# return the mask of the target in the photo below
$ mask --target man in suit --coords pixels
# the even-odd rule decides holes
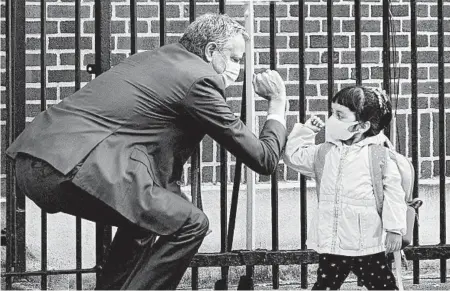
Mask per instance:
[[[204,213],[183,197],[180,188],[183,166],[206,133],[257,173],[269,175],[276,169],[286,139],[285,118],[286,93],[284,83],[277,72],[269,70],[256,76],[253,83],[256,93],[268,100],[268,117],[258,138],[233,114],[224,99],[224,89],[237,79],[248,35],[243,27],[226,15],[207,14],[200,17],[187,28],[179,43],[167,45],[155,50],[135,54],[93,80],[77,92],[38,115],[33,121],[7,150],[7,155],[15,160],[17,182],[22,191],[40,207],[50,213],[64,212],[90,220],[119,227],[97,283],[97,289],[175,289],[208,231],[208,220]]]

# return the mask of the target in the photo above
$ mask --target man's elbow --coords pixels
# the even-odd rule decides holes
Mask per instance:
[[[269,175],[273,174],[276,170],[279,163],[279,159],[269,159],[265,164],[261,166],[257,172],[261,175]]]

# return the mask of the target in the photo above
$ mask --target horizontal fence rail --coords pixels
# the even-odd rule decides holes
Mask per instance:
[[[229,154],[224,147],[219,147],[220,165],[220,253],[197,253],[191,263],[191,289],[198,290],[201,267],[221,267],[221,277],[215,284],[215,289],[228,289],[230,266],[247,266],[242,284],[252,289],[255,266],[272,266],[272,287],[277,290],[280,286],[280,265],[299,265],[301,273],[300,283],[302,288],[308,288],[308,265],[318,263],[318,253],[307,248],[307,178],[300,174],[299,195],[300,235],[299,250],[280,250],[279,203],[279,190],[280,168],[270,177],[271,221],[271,250],[252,249],[233,250],[241,178],[246,177],[242,161],[236,159],[230,208],[228,209]],[[104,262],[106,252],[112,240],[112,226],[96,224],[96,265],[88,268],[82,264],[83,251],[82,246],[83,236],[82,219],[75,217],[76,259],[74,269],[48,270],[48,214],[41,211],[41,270],[29,271],[26,267],[26,225],[25,196],[16,185],[13,162],[6,158],[6,267],[1,276],[5,279],[7,289],[13,289],[13,279],[33,276],[40,277],[40,286],[43,291],[49,287],[49,276],[75,274],[75,289],[83,290],[83,275],[91,273],[98,276]],[[438,112],[438,126],[439,141],[437,147],[439,154],[438,166],[439,172],[439,219],[440,229],[438,245],[419,245],[419,225],[414,226],[413,244],[404,250],[407,259],[413,261],[413,284],[420,284],[420,260],[440,260],[440,282],[445,283],[447,279],[447,261],[450,257],[450,247],[447,243],[446,198],[446,135],[449,130],[446,126],[444,32],[444,0],[437,0]],[[26,0],[6,0],[6,33],[6,148],[10,145],[26,126],[26,65],[25,61],[26,49]],[[400,57],[396,45],[395,17],[392,16],[391,1],[383,0],[381,4],[382,30],[382,86],[391,97],[396,111],[398,102],[400,69],[396,64]],[[411,76],[411,87],[410,156],[415,169],[414,198],[419,197],[419,110],[417,20],[417,0],[410,0],[410,4]],[[95,28],[95,63],[87,65],[86,71],[97,76],[111,68],[111,26],[112,0],[95,0],[94,8]],[[306,70],[308,45],[305,18],[308,8],[304,0],[296,2],[298,45],[298,96],[296,100],[290,99],[290,105],[298,114],[298,121],[303,123],[307,118],[308,105],[307,96],[308,75]],[[331,113],[331,100],[336,92],[336,30],[334,20],[336,8],[331,0],[327,0],[326,7],[326,60],[321,62],[326,63],[326,115]],[[40,0],[40,111],[47,110],[48,89],[47,58],[48,27],[47,0]],[[353,4],[354,38],[354,74],[350,81],[361,86],[367,78],[364,74],[362,21],[363,13],[361,0],[355,0]],[[277,40],[280,23],[277,16],[278,1],[259,1],[267,10],[269,42],[268,66],[273,70],[277,70],[278,59]],[[74,43],[75,91],[80,90],[82,83],[82,0],[74,0]],[[203,209],[202,194],[202,150],[199,144],[190,159],[189,177],[192,201],[198,208]],[[129,11],[130,54],[134,54],[143,49],[139,44],[138,0],[129,0]],[[165,0],[158,0],[159,46],[167,44],[170,37],[167,24],[170,12]],[[245,124],[256,118],[247,114],[247,101],[253,102],[253,96],[246,95],[248,83],[245,74],[250,74],[244,69],[243,88],[241,99],[240,118]],[[386,134],[393,140],[397,139],[396,146],[400,153],[407,154],[406,145],[399,142],[398,122]],[[189,4],[188,17],[190,23],[198,17],[197,0],[185,0]],[[219,0],[217,4],[219,13],[226,13],[228,3],[224,0]]]

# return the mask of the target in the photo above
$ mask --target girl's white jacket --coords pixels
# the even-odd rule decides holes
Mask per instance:
[[[405,193],[401,185],[401,177],[395,162],[388,159],[383,179],[384,191],[384,200],[382,218],[378,214],[376,206],[369,166],[369,159],[368,144],[382,144],[387,138],[381,134],[376,136],[366,138],[358,143],[348,146],[339,141],[333,142],[335,146],[331,148],[326,157],[320,188],[320,196],[317,210],[311,221],[308,234],[307,245],[319,253],[324,253],[348,256],[363,256],[385,251],[384,243],[385,230],[405,235],[406,231],[406,212]],[[310,129],[299,123],[295,125],[288,138],[283,159],[288,166],[304,175],[314,178],[314,161],[319,145],[315,145],[315,133]]]

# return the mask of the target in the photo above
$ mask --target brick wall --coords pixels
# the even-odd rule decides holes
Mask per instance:
[[[423,0],[417,3],[418,25],[419,131],[420,177],[426,181],[439,175],[438,160],[438,122],[437,7],[435,1]],[[72,94],[74,88],[74,1],[49,1],[47,3],[47,70],[48,102],[49,106]],[[317,114],[324,119],[327,108],[327,38],[326,1],[307,0],[305,12],[306,50],[306,76],[307,114]],[[277,67],[286,82],[290,103],[290,111],[287,120],[289,131],[298,120],[298,10],[297,1],[277,2]],[[409,1],[397,0],[392,3],[392,13],[395,19],[396,43],[397,47],[396,60],[399,67],[400,83],[396,126],[401,150],[410,156],[411,117],[410,48],[410,12]],[[335,91],[347,85],[355,83],[355,75],[353,1],[336,0],[334,4],[335,84]],[[365,85],[382,86],[382,10],[381,1],[364,0],[361,7],[362,17],[363,81]],[[26,12],[27,52],[26,56],[27,72],[27,121],[31,121],[40,111],[40,64],[40,3],[36,0],[27,2]],[[112,7],[111,39],[112,47],[112,66],[130,54],[130,26],[128,1],[113,0]],[[159,47],[159,1],[138,1],[138,50],[150,50]],[[81,9],[82,25],[81,45],[83,82],[89,81],[92,77],[85,72],[85,65],[94,62],[94,0],[83,0]],[[255,59],[257,68],[269,68],[269,11],[266,5],[255,5]],[[167,23],[167,43],[176,42],[189,22],[189,1],[168,1],[166,9]],[[447,169],[450,169],[450,94],[450,3],[446,2],[444,6],[445,52],[446,96],[445,100],[447,137]],[[204,183],[219,183],[219,153],[217,144],[207,136],[202,144],[202,175]],[[234,112],[239,113],[242,79],[227,90],[227,100]],[[5,89],[5,6],[2,0],[1,13],[2,42],[1,57],[2,95]],[[218,12],[218,1],[198,1],[197,15],[207,12]],[[5,99],[1,99],[2,154],[2,186],[4,181]],[[243,22],[244,9],[240,5],[227,5],[227,13]],[[280,169],[280,177],[287,181],[298,181],[298,174],[282,165]],[[256,102],[258,125],[265,121],[266,103],[259,98]],[[229,181],[234,179],[234,158],[229,156]],[[189,165],[185,166],[185,183],[189,183]],[[268,176],[258,176],[257,181],[262,182],[270,181]]]

